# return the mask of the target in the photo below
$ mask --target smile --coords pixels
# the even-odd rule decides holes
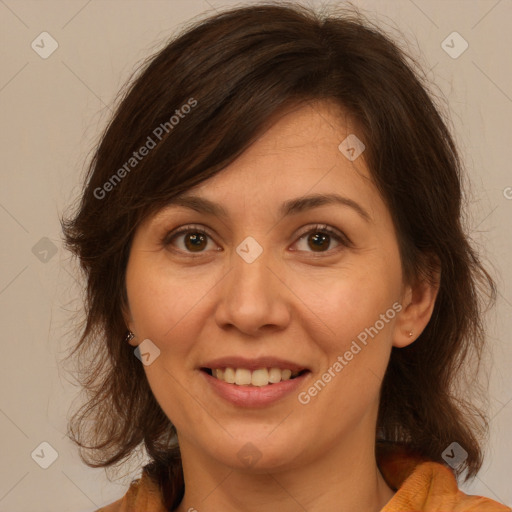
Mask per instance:
[[[261,387],[273,384],[277,384],[283,381],[292,380],[308,370],[297,371],[299,370],[283,369],[274,367],[270,368],[260,368],[252,371],[245,368],[237,368],[227,367],[225,368],[203,368],[202,370],[217,379],[230,384],[234,384],[238,386],[248,386]]]

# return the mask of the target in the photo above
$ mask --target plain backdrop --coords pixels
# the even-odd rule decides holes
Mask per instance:
[[[104,470],[86,467],[66,435],[67,416],[80,390],[72,385],[60,362],[75,339],[72,312],[80,309],[81,288],[74,264],[63,248],[58,215],[76,199],[91,152],[111,114],[116,93],[143,59],[158,49],[188,21],[236,3],[217,0],[74,0],[50,1],[0,0],[0,68],[1,170],[0,203],[0,330],[2,353],[0,369],[0,512],[87,512],[120,498],[139,471],[136,464],[117,480],[109,483]],[[491,431],[484,466],[473,483],[461,486],[465,492],[485,495],[511,506],[510,463],[512,456],[512,345],[510,341],[512,297],[510,265],[512,196],[511,160],[512,78],[510,52],[512,45],[512,0],[364,0],[355,3],[375,21],[400,29],[404,43],[420,61],[446,107],[472,183],[468,221],[473,238],[498,283],[500,292],[495,313],[488,318],[492,367],[489,376]]]

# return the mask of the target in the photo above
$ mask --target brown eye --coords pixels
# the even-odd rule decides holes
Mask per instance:
[[[348,238],[341,232],[326,225],[316,225],[313,228],[303,232],[296,243],[299,246],[297,250],[304,252],[323,253],[330,253],[335,252],[341,247],[350,247],[352,244]],[[332,246],[334,241],[335,245],[333,248]]]
[[[184,243],[186,248],[191,251],[194,252],[200,251],[205,248],[207,244],[207,240],[206,236],[202,233],[194,233],[190,232],[185,234],[184,239]]]
[[[329,248],[330,242],[331,237],[327,234],[323,233],[316,233],[312,235],[307,236],[308,246],[316,252],[323,252]]]
[[[201,227],[188,226],[170,233],[163,238],[162,243],[165,246],[172,246],[177,252],[181,252],[187,254],[192,254],[194,253],[199,255],[208,251],[211,250],[210,245],[215,245],[210,235]],[[221,250],[219,248],[215,250]]]

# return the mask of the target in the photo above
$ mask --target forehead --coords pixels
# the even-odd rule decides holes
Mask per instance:
[[[167,207],[172,208],[189,195],[218,204],[208,212],[203,207],[201,211],[215,215],[222,211],[222,217],[234,217],[243,215],[244,220],[269,215],[281,215],[290,201],[313,195],[340,195],[347,199],[358,203],[371,218],[388,214],[372,179],[364,159],[363,147],[355,148],[362,152],[351,159],[346,147],[354,146],[354,140],[361,142],[362,136],[354,120],[334,102],[316,101],[289,108],[278,113],[273,117],[259,136],[242,154],[225,168],[210,178],[185,191],[169,203]],[[168,212],[168,208],[162,208],[153,218],[165,217]]]
[[[360,131],[354,118],[346,111],[333,101],[325,101],[316,100],[279,110],[270,118],[265,128],[253,144],[245,151],[240,160],[250,158],[270,156],[278,158],[280,154],[292,159],[294,154],[300,156],[306,154],[324,156],[321,162],[339,151],[337,146],[351,134],[359,133],[359,138],[362,138]]]
[[[361,193],[365,191],[376,191],[364,158],[364,145],[360,131],[355,121],[335,103],[324,101],[314,101],[276,114],[271,120],[268,126],[252,144],[234,161],[219,173],[186,192],[206,196],[211,193],[229,196],[236,189],[238,193],[252,197],[259,196],[263,199],[277,198],[286,195],[295,197],[309,193],[344,192]]]

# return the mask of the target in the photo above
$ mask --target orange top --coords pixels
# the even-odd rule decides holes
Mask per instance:
[[[450,468],[439,463],[430,461],[416,455],[412,455],[404,450],[395,448],[384,448],[382,452],[377,451],[377,463],[384,478],[390,487],[396,492],[392,499],[382,508],[380,512],[512,512],[511,508],[485,497],[468,495],[459,490],[454,474]],[[100,509],[95,512],[168,512],[161,499],[157,486],[144,471],[141,478],[132,483],[128,491],[124,497],[108,506]]]

